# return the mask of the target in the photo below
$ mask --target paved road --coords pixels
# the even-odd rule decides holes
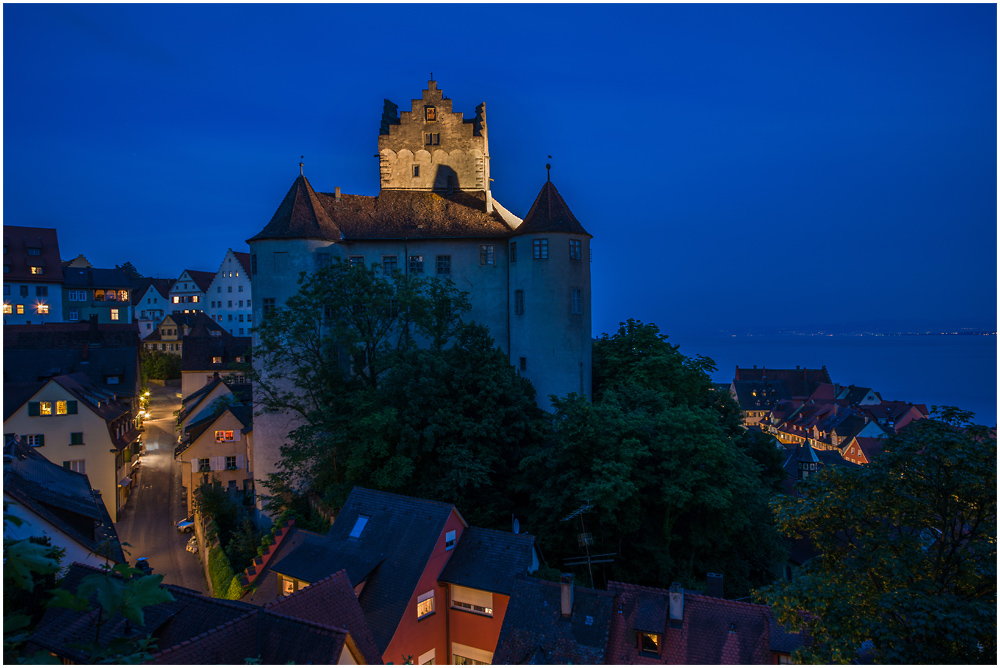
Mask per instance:
[[[138,486],[133,493],[116,526],[120,541],[129,543],[131,547],[125,547],[131,564],[139,557],[146,557],[154,573],[164,575],[164,582],[189,588],[207,594],[207,588],[198,556],[184,549],[190,534],[178,534],[174,524],[186,515],[186,506],[181,494],[181,465],[172,457],[176,440],[174,411],[181,407],[179,388],[163,388],[151,384],[151,398],[148,418],[144,421],[146,453],[143,457]]]

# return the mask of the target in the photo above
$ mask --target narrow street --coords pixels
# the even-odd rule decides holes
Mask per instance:
[[[199,560],[199,555],[187,552],[185,546],[192,533],[178,534],[174,523],[186,516],[186,507],[182,492],[180,464],[172,458],[177,436],[174,432],[175,418],[173,414],[181,405],[179,388],[150,386],[149,417],[144,421],[146,453],[142,460],[139,483],[116,525],[118,534],[131,564],[139,557],[146,557],[155,574],[163,574],[165,583],[178,585],[207,594],[207,588]]]

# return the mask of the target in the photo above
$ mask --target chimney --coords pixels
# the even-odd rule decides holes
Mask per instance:
[[[213,381],[221,379],[220,378],[218,371],[215,371],[213,374]]]
[[[683,622],[684,595],[682,586],[676,582],[671,585],[669,592],[669,623],[671,627],[678,628],[682,626]]]
[[[561,613],[563,618],[567,619],[571,617],[574,600],[573,582],[574,574],[564,573],[560,575],[561,599]]]
[[[340,202],[341,200],[341,190],[339,186],[338,186],[336,187],[335,188],[335,201]]]
[[[493,201],[491,192],[488,188],[485,192],[486,192],[486,214],[493,214]]]
[[[723,575],[715,573],[707,573],[707,580],[706,595],[715,598],[724,598],[723,587]]]

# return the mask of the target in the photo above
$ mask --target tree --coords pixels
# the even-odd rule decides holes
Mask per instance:
[[[163,351],[155,350],[148,350],[143,347],[140,351],[140,363],[142,371],[143,383],[147,379],[167,380],[172,379],[179,379],[181,375],[181,356]]]
[[[118,269],[124,271],[130,280],[134,282],[138,279],[142,279],[143,275],[133,266],[131,262],[127,261],[121,265],[115,265],[115,269]]]
[[[789,582],[776,583],[761,592],[784,624],[805,628],[814,641],[796,657],[803,663],[847,662],[856,657],[863,643],[871,642],[877,663],[936,664],[996,663],[996,432],[970,423],[973,414],[945,406],[933,418],[912,423],[899,434],[887,440],[881,453],[868,466],[853,468],[829,467],[799,484],[800,497],[780,497],[775,504],[779,528],[790,537],[809,535],[821,554],[803,565]]]
[[[523,458],[522,483],[531,499],[531,528],[551,554],[575,556],[584,551],[575,544],[579,526],[558,521],[589,501],[594,511],[585,517],[586,529],[593,534],[596,553],[618,552],[610,572],[616,579],[663,587],[675,580],[699,587],[707,572],[722,572],[728,595],[745,595],[751,587],[771,581],[783,554],[767,505],[769,491],[759,478],[760,467],[735,442],[743,430],[728,395],[717,393],[706,371],[714,368],[710,359],[685,357],[653,326],[630,320],[613,336],[604,335],[594,346],[594,402],[573,394],[553,401],[553,436],[544,448]]]

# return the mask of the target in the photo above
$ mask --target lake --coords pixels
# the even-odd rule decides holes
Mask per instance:
[[[689,356],[700,354],[713,359],[719,370],[711,376],[716,383],[730,383],[733,379],[736,365],[744,367],[794,368],[798,366],[817,368],[825,364],[834,383],[872,387],[886,400],[897,400],[934,405],[950,405],[975,412],[975,423],[995,426],[997,422],[997,341],[995,336],[956,335],[900,336],[745,336],[715,337],[679,335],[668,340],[679,347],[682,354]]]

